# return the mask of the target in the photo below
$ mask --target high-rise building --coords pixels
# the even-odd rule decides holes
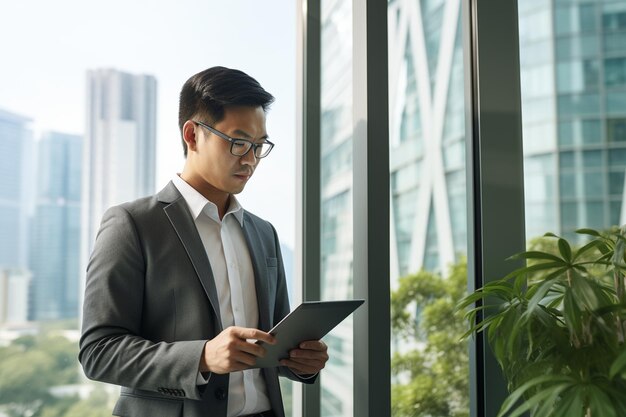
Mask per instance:
[[[624,174],[626,170],[626,1],[619,0],[556,2],[544,0],[520,2],[520,50],[525,164],[527,237],[532,238],[550,230],[575,239],[575,230],[580,227],[605,228],[622,223],[626,219],[620,218],[624,205]]]
[[[603,228],[626,221],[626,0],[519,0],[520,53],[525,171],[526,236],[531,239],[549,231],[571,238],[578,227]],[[389,101],[391,205],[391,279],[393,287],[399,278],[422,269],[443,271],[467,251],[466,165],[465,106],[461,4],[459,0],[388,0]],[[348,0],[325,0],[321,2],[321,209],[322,298],[329,299],[351,296],[352,282],[352,46],[352,2]],[[351,368],[351,331],[346,320],[344,328],[326,337],[333,353],[322,380],[322,416],[352,415]]]
[[[93,246],[103,213],[110,206],[155,193],[156,133],[156,105],[157,83],[152,75],[135,75],[111,69],[90,70],[87,75],[87,93],[86,126],[83,156],[82,210],[81,227],[81,255],[84,267]]]
[[[607,0],[594,2],[534,0],[519,2],[520,54],[525,172],[526,235],[530,239],[551,231],[573,239],[576,229],[582,227],[604,228],[624,222],[624,175],[626,168],[626,0]],[[392,279],[421,269],[443,270],[465,252],[466,240],[464,86],[460,2],[456,0],[394,0],[389,2],[390,159],[392,200]]]
[[[29,317],[33,320],[48,320],[78,317],[79,272],[80,264],[80,231],[82,140],[81,136],[53,132],[45,133],[38,143],[35,213],[31,222],[31,231],[29,265],[34,277],[31,282],[30,309]]]
[[[22,325],[28,321],[28,309],[29,287],[31,276],[29,270],[13,268],[14,269],[0,269],[0,326]]]
[[[0,267],[14,268],[15,267],[26,268],[28,239],[27,220],[30,199],[28,193],[33,165],[30,161],[33,155],[31,143],[32,142],[31,119],[0,109]]]

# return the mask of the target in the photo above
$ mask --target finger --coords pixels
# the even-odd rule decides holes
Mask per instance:
[[[289,352],[291,359],[296,358],[300,358],[316,360],[321,360],[325,361],[328,360],[328,355],[325,351],[321,351],[305,349],[294,349]]]
[[[275,344],[276,342],[275,337],[268,333],[262,331],[258,329],[248,328],[236,328],[235,333],[239,338],[246,339],[254,339],[265,342],[271,344]]]
[[[255,356],[256,357],[264,357],[266,352],[265,348],[263,346],[245,341],[242,341],[236,345],[238,350]]]
[[[303,374],[315,374],[319,372],[322,368],[324,367],[318,364],[316,365],[309,363],[306,364],[298,362],[294,360],[286,359],[280,361],[281,365],[286,366],[296,373]]]
[[[320,351],[326,351],[327,349],[327,345],[323,342],[318,340],[314,340],[312,341],[305,341],[300,343],[299,346],[302,349]]]

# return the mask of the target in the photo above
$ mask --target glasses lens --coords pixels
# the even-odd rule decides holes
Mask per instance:
[[[258,158],[262,158],[268,155],[272,148],[272,145],[268,143],[263,143],[259,145],[261,146],[257,146],[255,150],[255,156]]]
[[[236,156],[241,156],[247,153],[251,147],[252,143],[242,140],[234,139],[231,143],[231,153]]]

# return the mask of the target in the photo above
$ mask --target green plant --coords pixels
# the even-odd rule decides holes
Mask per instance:
[[[458,336],[467,330],[467,325],[462,319],[462,313],[454,310],[456,305],[466,294],[467,268],[465,258],[450,267],[446,277],[426,271],[422,271],[400,278],[398,287],[391,295],[391,315],[394,344],[401,346],[393,355],[391,364],[392,376],[392,416],[397,417],[467,417],[469,405],[468,354],[467,343],[459,340]]]
[[[625,336],[626,302],[624,291],[626,267],[626,230],[615,228],[603,233],[590,229],[581,229],[576,232],[592,237],[588,244],[574,250],[568,241],[548,232],[545,237],[556,242],[557,251],[543,250],[529,250],[516,255],[511,258],[526,260],[527,264],[501,279],[491,282],[463,299],[458,306],[460,310],[470,307],[467,315],[471,328],[465,336],[485,331],[487,339],[508,383],[509,395],[502,405],[498,416],[515,417],[527,412],[536,417],[611,417],[626,416],[626,360]]]

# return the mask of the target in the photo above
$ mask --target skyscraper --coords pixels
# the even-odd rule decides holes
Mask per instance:
[[[31,143],[32,139],[31,122],[29,118],[0,109],[0,267],[16,267],[25,268],[27,261],[27,216],[29,208],[29,198],[28,191],[31,178],[33,165],[30,161],[33,155]]]
[[[30,315],[31,320],[47,320],[78,317],[79,274],[80,262],[80,227],[82,138],[78,136],[54,132],[50,132],[43,135],[37,146],[38,152],[35,213],[31,223],[31,231],[29,265],[32,272]]]
[[[31,278],[30,272],[25,269],[0,269],[0,327],[15,325],[22,325],[27,322],[28,316],[29,283]]]
[[[524,140],[526,235],[530,239],[549,231],[572,238],[579,227],[605,228],[624,221],[620,216],[624,206],[624,177],[626,163],[626,0],[607,0],[594,2],[533,0],[519,2],[520,60]],[[394,0],[389,2],[390,118],[390,157],[392,200],[392,279],[421,269],[442,270],[466,250],[464,87],[460,2],[456,0]]]
[[[138,75],[126,73],[111,69],[90,70],[87,75],[87,91],[86,128],[83,155],[82,214],[81,221],[82,232],[81,245],[81,253],[84,267],[93,245],[103,212],[110,206],[154,193],[155,188],[156,128],[156,79],[150,75]]]

